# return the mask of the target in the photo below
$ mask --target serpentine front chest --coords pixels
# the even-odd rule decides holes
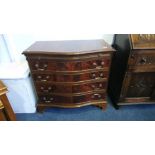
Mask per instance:
[[[77,40],[73,41],[40,41],[35,43],[30,47],[22,53],[26,56],[31,72],[31,73],[37,94],[38,97],[37,110],[41,111],[48,107],[58,107],[71,108],[84,106],[89,105],[97,105],[105,110],[106,106],[106,91],[107,87],[112,53],[115,51],[103,40]]]

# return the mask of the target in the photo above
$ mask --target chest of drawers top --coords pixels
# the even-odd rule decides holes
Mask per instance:
[[[38,41],[36,42],[23,52],[23,54],[27,55],[31,54],[32,55],[36,55],[40,54],[47,55],[74,55],[85,54],[89,54],[99,52],[103,52],[105,53],[115,51],[103,40],[69,40],[67,41]]]

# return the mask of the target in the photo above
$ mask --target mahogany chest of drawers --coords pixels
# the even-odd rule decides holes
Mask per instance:
[[[38,98],[37,109],[38,111],[42,111],[48,107],[62,107],[71,108],[84,106],[89,105],[97,105],[105,110],[106,106],[106,92],[111,61],[112,53],[115,51],[103,40],[83,40],[79,41],[40,41],[33,44],[33,45],[23,52],[27,59],[31,72]]]
[[[108,91],[111,98],[116,108],[120,105],[141,104],[151,104],[155,103],[155,35],[153,34],[130,34],[132,35],[124,34],[116,34],[114,38],[113,47],[118,51],[114,53],[114,54],[112,62],[110,78]]]

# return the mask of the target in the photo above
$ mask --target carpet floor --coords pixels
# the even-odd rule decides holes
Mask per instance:
[[[19,121],[154,121],[155,119],[155,105],[143,105],[121,106],[119,110],[115,110],[111,104],[109,101],[109,103],[106,110],[104,111],[103,111],[99,108],[95,106],[89,106],[78,108],[70,109],[58,108],[54,108],[46,109],[43,113],[23,114],[16,114],[18,122]]]

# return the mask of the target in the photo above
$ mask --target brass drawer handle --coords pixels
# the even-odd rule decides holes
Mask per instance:
[[[99,68],[97,69],[103,68],[103,67],[105,63],[106,62],[102,61],[101,62],[99,66],[95,61],[93,64],[94,67]]]
[[[99,69],[103,67],[101,66],[99,66],[95,61],[93,64],[94,67]]]
[[[99,83],[97,87],[95,84],[93,84],[90,86],[94,89],[99,89],[103,88],[103,84],[101,82],[100,85]]]
[[[44,71],[46,69],[41,68],[37,68],[38,71]]]
[[[104,76],[104,74],[102,73],[100,73],[100,77],[103,78]]]
[[[52,89],[52,87],[48,87],[46,90],[44,87],[39,88],[43,91],[41,92],[50,92]]]
[[[49,99],[48,99],[45,97],[43,97],[43,101],[46,103],[49,103],[53,101],[55,99],[52,97]]]
[[[94,94],[90,97],[93,99],[97,98],[101,98],[101,94]]]
[[[45,78],[40,81],[48,81],[50,78],[49,74],[48,76],[44,77]]]
[[[43,77],[39,75],[38,77],[37,75],[37,79],[42,81],[46,81],[50,79],[50,76],[48,74],[47,76],[43,78]]]
[[[44,71],[47,67],[49,65],[45,64],[44,63],[43,68],[39,68],[39,64],[37,64],[39,63],[35,64],[36,69],[39,71]]]
[[[91,85],[91,86],[94,90],[96,87],[95,85]]]
[[[43,77],[39,75],[38,77],[37,75],[37,79],[41,79]]]
[[[95,62],[93,62],[93,66],[97,66],[97,63]]]
[[[99,85],[99,88],[103,88],[103,84],[101,82]]]
[[[99,77],[94,73],[92,73],[91,76],[91,78],[96,79],[100,79],[100,77]]]
[[[51,103],[53,101],[49,100],[46,100],[45,103]]]
[[[105,63],[103,60],[101,63],[102,67]]]
[[[100,73],[98,77],[95,73],[92,73],[91,76],[91,78],[95,79],[99,79],[104,77],[104,73]]]
[[[46,81],[50,79],[50,76],[48,74],[45,78],[45,79],[42,80],[45,81]]]
[[[98,66],[95,68],[100,69],[104,66]]]
[[[35,63],[35,67],[38,68],[39,66],[38,62],[36,65]]]
[[[91,77],[95,79],[96,78],[97,78],[95,73],[91,74],[93,76]]]
[[[49,79],[51,77],[48,75],[47,74],[46,79]]]
[[[47,80],[46,79],[42,79],[41,81],[46,82]]]

